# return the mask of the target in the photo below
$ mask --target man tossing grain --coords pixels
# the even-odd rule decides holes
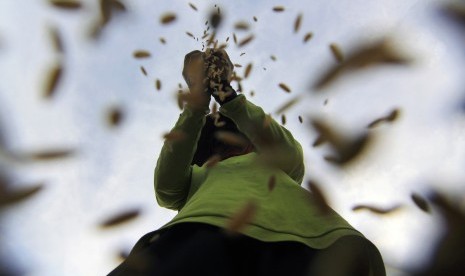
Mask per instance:
[[[160,206],[179,211],[177,215],[161,228],[145,235],[135,245],[126,261],[112,271],[110,275],[330,275],[385,275],[383,261],[376,247],[359,232],[317,197],[300,186],[304,177],[304,165],[302,148],[289,131],[264,113],[262,109],[249,101],[230,86],[233,64],[224,50],[207,49],[207,52],[193,51],[185,56],[183,75],[191,92],[181,98],[186,101],[183,111],[171,132],[173,139],[166,139],[155,167],[154,184],[157,202]],[[212,96],[221,107],[207,115]]]

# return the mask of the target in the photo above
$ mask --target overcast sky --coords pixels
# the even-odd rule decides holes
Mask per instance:
[[[232,61],[244,67],[235,69],[240,76],[248,63],[253,62],[252,74],[242,84],[245,96],[280,120],[273,112],[284,102],[299,94],[304,96],[287,114],[286,126],[303,145],[306,164],[306,178],[319,180],[333,208],[370,239],[381,251],[390,275],[402,275],[426,261],[441,231],[437,212],[426,213],[417,208],[409,197],[413,191],[424,196],[432,186],[453,194],[464,196],[465,128],[464,114],[459,105],[464,99],[464,36],[437,13],[441,0],[400,0],[378,1],[361,0],[269,1],[190,1],[199,9],[195,12],[186,1],[131,0],[125,2],[128,11],[115,16],[105,28],[98,40],[89,39],[88,33],[98,15],[97,1],[82,1],[84,7],[74,12],[53,7],[44,0],[1,0],[0,5],[0,130],[10,151],[19,152],[58,148],[76,149],[75,155],[62,160],[11,165],[0,156],[0,163],[18,187],[44,181],[46,188],[33,198],[2,211],[2,256],[14,260],[18,269],[29,275],[102,275],[112,270],[120,261],[117,257],[119,250],[129,250],[142,235],[167,223],[176,213],[156,205],[153,187],[153,172],[162,143],[162,135],[174,125],[180,112],[175,99],[178,83],[186,87],[181,76],[184,54],[202,47],[201,42],[189,37],[186,32],[202,37],[208,12],[217,4],[224,16],[217,38],[223,43],[230,36],[227,50]],[[346,55],[357,45],[373,42],[388,35],[396,47],[415,61],[410,66],[386,66],[345,76],[319,94],[310,87],[327,68],[337,63],[328,46],[336,42]],[[395,107],[400,110],[401,117],[392,124],[384,124],[371,131],[375,139],[369,151],[350,167],[341,169],[326,162],[322,157],[330,151],[329,147],[313,148],[312,144],[317,134],[309,125],[310,118],[323,118],[345,133],[353,135],[365,130],[370,122],[391,112]],[[104,230],[97,227],[100,221],[129,208],[140,208],[141,216],[127,224]],[[50,67],[60,61],[64,67],[63,76],[52,99],[43,99],[44,80]],[[400,204],[399,211],[384,215],[350,209],[357,204],[368,204],[385,208]],[[116,106],[124,111],[121,126],[110,128],[106,122],[107,110]],[[50,27],[57,27],[63,39],[64,54],[54,52],[49,33]],[[233,32],[241,39],[253,32],[255,39],[240,49],[231,41]],[[175,12],[178,20],[168,25],[160,25],[160,17],[167,12]],[[133,52],[139,48],[151,52],[150,59],[134,59]],[[250,23],[250,31],[234,30],[234,22],[243,21]],[[303,16],[300,31],[293,33],[294,20],[300,12]],[[287,94],[277,86],[285,82],[293,91]],[[281,5],[286,8],[282,13],[273,12],[272,7]],[[313,39],[303,44],[303,36],[310,31]],[[162,81],[162,91],[155,90],[155,79]],[[142,74],[139,66],[145,66],[147,77]],[[298,115],[303,117],[303,124],[299,123]],[[159,41],[162,36],[167,44]]]

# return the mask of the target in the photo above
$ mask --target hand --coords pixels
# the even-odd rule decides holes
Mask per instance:
[[[189,88],[190,92],[185,98],[188,105],[196,109],[200,109],[207,110],[210,102],[211,96],[206,88],[206,73],[205,75],[206,68],[206,64],[204,58],[205,54],[200,51],[196,50],[189,53],[185,56],[184,62],[184,66],[182,74]]]
[[[221,105],[231,100],[237,96],[236,92],[231,88],[230,82],[232,78],[234,66],[228,56],[225,50],[221,49],[216,49],[208,48],[205,53],[206,72],[208,83],[207,85],[208,89],[217,102]]]

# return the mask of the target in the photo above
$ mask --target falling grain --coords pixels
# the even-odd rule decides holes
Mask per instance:
[[[300,29],[302,18],[302,14],[299,14],[296,18],[294,24],[294,33],[297,33]]]
[[[75,151],[71,149],[54,149],[52,150],[40,151],[38,152],[20,155],[21,156],[27,159],[35,161],[40,161],[55,160],[60,159],[67,158],[71,156],[75,153]]]
[[[125,211],[110,217],[102,221],[99,225],[102,228],[109,228],[117,226],[130,221],[136,218],[140,215],[140,209],[136,208],[137,209],[129,209]]]
[[[344,57],[342,52],[340,48],[337,44],[333,43],[329,46],[332,53],[337,62],[340,63],[344,61]]]
[[[410,63],[410,59],[402,55],[392,47],[388,40],[384,39],[370,45],[366,46],[363,45],[345,57],[343,63],[335,65],[327,70],[317,81],[313,88],[317,91],[327,86],[345,73],[358,70],[369,68],[376,65],[406,65]]]
[[[159,40],[162,44],[166,44],[166,42],[165,38],[161,37],[160,36]]]
[[[243,206],[242,206],[240,210],[234,214],[228,222],[225,228],[228,232],[236,233],[240,231],[250,223],[251,223],[258,209],[258,205],[254,202],[253,201],[249,201]]]
[[[217,29],[220,25],[222,22],[222,17],[219,8],[216,11],[214,10],[211,11],[209,17],[209,21],[211,26],[215,29]]]
[[[273,11],[276,12],[282,12],[286,9],[282,6],[275,6],[274,8],[273,6]]]
[[[283,113],[281,116],[281,121],[282,125],[285,125],[286,123],[286,117]]]
[[[312,143],[312,147],[317,147],[321,145],[325,142],[326,142],[326,140],[323,135],[318,135],[313,144]]]
[[[159,91],[161,90],[162,85],[160,79],[156,79],[155,84],[156,89]]]
[[[243,52],[239,55],[242,56],[246,54],[247,53]]]
[[[254,64],[250,63],[246,66],[244,73],[244,79],[248,78],[249,74],[250,75],[253,65]]]
[[[187,35],[195,39],[194,35],[190,32],[186,32]]]
[[[293,106],[300,101],[301,98],[300,95],[289,100],[282,105],[277,109],[275,113],[278,115],[281,114],[289,109]]]
[[[182,131],[173,130],[169,132],[164,134],[163,137],[166,141],[174,142],[175,141],[181,141],[185,139],[186,139],[187,135]]]
[[[3,207],[21,202],[22,201],[30,198],[34,196],[44,188],[44,183],[39,183],[41,184],[36,184],[32,186],[19,188],[20,189],[11,190],[7,188],[3,187],[0,187],[1,192],[0,193],[0,208]]]
[[[62,53],[64,52],[64,48],[62,39],[59,31],[57,27],[50,27],[49,30],[52,43],[53,47],[57,53]]]
[[[243,147],[247,146],[249,144],[247,140],[241,136],[238,135],[232,132],[226,131],[216,131],[215,134],[216,139],[217,139],[228,145]]]
[[[289,93],[291,92],[291,90],[287,85],[283,83],[279,83],[279,87],[286,92]]]
[[[140,66],[140,69],[142,73],[146,76],[147,76],[147,72],[145,68],[142,66]]]
[[[271,114],[266,114],[263,122],[263,128],[268,128],[270,126],[272,119]]]
[[[311,192],[311,199],[316,203],[319,210],[322,214],[326,214],[330,212],[331,209],[328,204],[326,198],[324,194],[317,183],[311,180],[310,179],[307,183],[308,188]]]
[[[256,16],[253,16],[253,19],[256,23],[258,20]]]
[[[107,113],[107,122],[110,127],[115,127],[120,125],[123,119],[124,115],[123,111],[120,107],[116,107],[116,106],[110,108]]]
[[[254,38],[254,35],[252,34],[245,38],[241,41],[238,43],[238,47],[242,47],[246,45],[251,42]]]
[[[248,30],[249,28],[249,24],[247,22],[243,21],[240,21],[235,23],[234,28],[237,30]]]
[[[237,44],[237,40],[238,41],[235,33],[233,33],[233,40],[235,44]]]
[[[303,41],[305,43],[309,41],[313,36],[313,33],[312,32],[308,32],[310,33],[306,33],[304,36]]]
[[[241,64],[237,64],[237,63],[233,65],[237,68],[241,68],[243,66]]]
[[[82,8],[82,4],[80,1],[70,0],[50,0],[50,4],[58,8],[72,10],[76,10]]]
[[[430,211],[430,208],[428,203],[424,198],[419,195],[415,193],[412,193],[411,196],[411,198],[417,207],[421,209],[423,211],[427,213],[431,212]]]
[[[325,159],[326,160],[340,166],[349,164],[358,157],[365,153],[372,141],[372,136],[368,133],[365,132],[357,135],[355,138],[343,136],[339,132],[328,125],[318,120],[312,120],[311,124],[319,134],[317,141],[312,145],[315,147],[323,142],[329,142],[334,150],[334,156],[326,156]]]
[[[193,10],[198,11],[197,7],[193,4],[191,3],[189,3],[189,5]]]
[[[268,180],[268,191],[271,191],[269,192],[273,191],[276,185],[276,177],[275,175],[271,175]]]
[[[395,109],[391,111],[389,115],[380,118],[375,120],[368,125],[367,128],[373,128],[384,122],[392,122],[396,120],[399,116],[400,112],[399,109]]]
[[[62,77],[63,71],[61,64],[58,64],[49,69],[45,84],[44,92],[43,94],[44,98],[48,98],[49,99],[55,95],[56,91],[59,83]]]
[[[299,115],[298,118],[299,122],[302,123],[303,123],[303,119],[302,116]]]
[[[454,23],[458,26],[464,28],[465,26],[465,5],[461,4],[460,4],[456,1],[458,3],[452,3],[454,2],[444,5],[440,10],[440,15],[441,15],[445,17],[449,20]]]
[[[205,162],[204,166],[207,168],[211,168],[217,165],[221,160],[221,156],[217,154],[214,155],[213,155]]]
[[[133,56],[136,58],[147,58],[151,56],[150,52],[149,52],[145,50],[136,50],[135,52],[134,50]]]
[[[402,207],[399,205],[395,205],[391,207],[387,207],[385,208],[360,204],[362,205],[357,205],[353,207],[352,208],[353,211],[366,210],[370,211],[377,214],[389,214],[395,212],[393,211],[397,211]]]
[[[177,19],[176,14],[172,13],[165,13],[165,14],[161,16],[160,21],[160,23],[165,25],[168,24],[172,23]]]
[[[278,59],[273,55],[271,55],[270,58],[271,60],[275,61]]]

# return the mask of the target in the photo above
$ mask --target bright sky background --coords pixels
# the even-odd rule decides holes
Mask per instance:
[[[153,172],[162,143],[162,135],[173,126],[180,112],[174,97],[179,82],[185,87],[181,74],[184,55],[195,49],[201,50],[201,44],[185,34],[186,30],[201,37],[208,12],[217,3],[225,16],[218,38],[223,42],[230,35],[228,52],[232,61],[244,65],[236,71],[242,76],[245,65],[253,61],[254,67],[250,77],[242,85],[249,100],[272,112],[293,95],[304,94],[305,98],[288,113],[286,126],[302,144],[305,154],[307,179],[314,178],[320,181],[332,207],[377,245],[383,255],[389,275],[404,275],[427,259],[440,231],[437,212],[426,214],[416,207],[410,199],[412,190],[424,196],[431,186],[465,198],[465,119],[460,106],[464,99],[464,36],[436,12],[442,0],[404,0],[372,1],[368,0],[258,1],[190,1],[198,7],[197,12],[190,8],[187,1],[125,0],[128,12],[114,18],[97,41],[88,40],[87,33],[97,15],[97,1],[87,0],[80,11],[65,11],[52,7],[44,0],[0,0],[0,116],[1,130],[11,151],[26,152],[46,148],[76,148],[77,154],[65,160],[12,165],[0,159],[0,169],[6,169],[17,186],[44,181],[47,187],[33,198],[2,211],[0,256],[15,262],[17,267],[27,275],[105,275],[120,263],[117,257],[119,250],[129,250],[142,235],[167,223],[176,213],[156,205],[153,188]],[[312,93],[310,86],[326,68],[336,63],[327,45],[336,42],[345,54],[358,44],[372,41],[389,34],[396,45],[416,61],[409,67],[382,67],[345,77],[320,94]],[[323,117],[350,135],[360,132],[373,120],[387,114],[395,107],[401,109],[401,118],[391,125],[382,125],[372,131],[376,138],[373,147],[359,162],[342,170],[324,162],[323,157],[329,148],[314,148],[310,146],[317,134],[308,124],[310,117]],[[61,58],[66,68],[54,99],[46,100],[40,97],[48,68]],[[107,230],[98,229],[99,221],[128,208],[141,208],[142,216],[126,224]],[[251,31],[235,31],[239,40],[250,33],[255,33],[255,40],[241,49],[232,44],[233,25],[240,20],[250,22]],[[355,212],[350,209],[356,204],[368,204],[385,207],[401,204],[402,208],[395,213],[383,216],[363,211]],[[110,129],[106,124],[106,111],[115,104],[125,111],[121,127]],[[65,49],[63,57],[54,52],[48,31],[49,26],[57,26],[63,37]],[[163,27],[158,19],[167,11],[175,12],[179,18],[172,24]],[[152,58],[142,60],[134,59],[131,53],[139,48],[152,52]],[[293,32],[294,20],[299,13],[303,14],[302,27],[297,34]],[[286,94],[277,86],[282,81],[292,88],[292,93]],[[313,32],[313,37],[306,45],[302,41],[306,32]],[[153,83],[158,77],[162,82],[162,90],[157,92]],[[283,5],[286,9],[281,13],[272,12],[272,6]],[[148,76],[141,74],[140,65],[146,68]],[[165,37],[167,44],[160,44],[159,37]],[[299,124],[298,115],[303,115],[304,124]],[[272,61],[269,55],[275,55],[278,61]],[[255,97],[249,97],[251,89],[255,91]]]

